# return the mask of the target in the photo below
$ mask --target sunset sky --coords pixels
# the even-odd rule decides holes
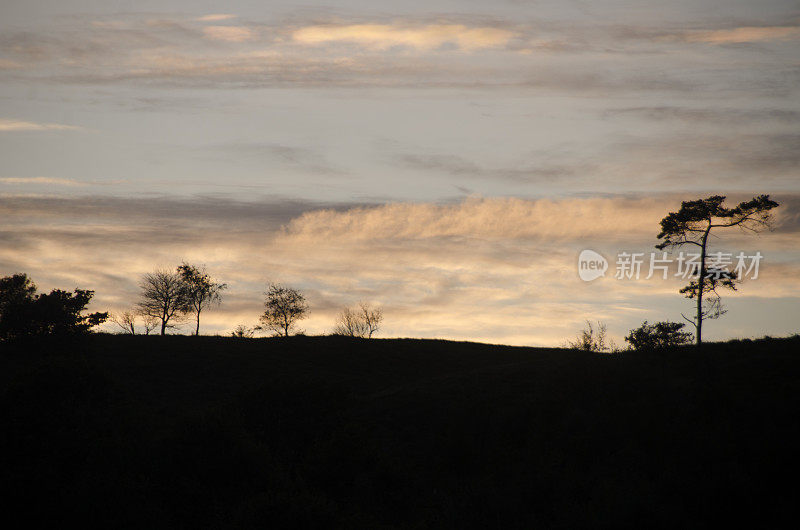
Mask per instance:
[[[783,0],[567,1],[340,1],[336,2],[5,0],[0,5],[0,276],[26,271],[42,289],[81,287],[97,291],[91,309],[120,312],[136,304],[140,275],[157,268],[174,268],[184,260],[202,265],[229,286],[222,307],[202,317],[204,333],[227,333],[238,324],[256,325],[268,281],[287,283],[307,293],[312,315],[300,325],[309,333],[329,333],[340,306],[363,300],[384,306],[385,324],[379,336],[431,337],[531,345],[559,345],[576,334],[585,319],[605,321],[616,341],[644,320],[681,320],[692,304],[677,293],[681,279],[616,280],[613,264],[618,252],[653,252],[660,219],[684,201],[721,193],[734,203],[766,192],[780,203],[774,231],[756,236],[732,230],[713,238],[712,250],[764,254],[760,275],[723,299],[730,312],[704,329],[709,340],[800,332],[800,2]],[[611,261],[606,277],[587,283],[577,275],[577,254],[588,247]]]

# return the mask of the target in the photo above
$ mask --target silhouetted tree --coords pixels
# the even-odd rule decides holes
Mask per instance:
[[[186,294],[188,303],[189,311],[196,315],[196,326],[195,335],[199,335],[200,317],[202,310],[214,305],[219,305],[221,302],[221,292],[227,288],[227,284],[215,282],[205,270],[205,266],[197,267],[190,264],[184,263],[176,269],[186,286]]]
[[[36,286],[26,274],[19,273],[11,276],[0,278],[0,338],[7,338],[13,336],[26,328],[31,317],[28,313],[31,305],[35,299]]]
[[[111,315],[111,321],[121,329],[123,333],[134,335],[136,334],[136,314],[131,311],[127,311],[117,314]]]
[[[264,324],[264,328],[271,330],[280,335],[289,336],[290,332],[296,327],[296,323],[307,316],[308,308],[305,298],[298,290],[278,284],[269,284],[266,294],[265,311],[259,319]]]
[[[57,334],[72,334],[88,332],[91,328],[104,322],[108,317],[108,312],[98,312],[85,315],[81,314],[92,299],[95,291],[76,289],[72,292],[55,289],[49,293],[36,295],[36,285],[24,274],[17,274],[0,279],[0,340],[26,335]]]
[[[346,307],[342,309],[337,318],[337,323],[334,329],[334,334],[344,335],[354,337],[371,338],[373,334],[379,330],[383,317],[383,312],[381,307],[374,308],[369,304],[362,301],[357,309]]]
[[[153,331],[158,328],[160,322],[158,318],[157,318],[140,312],[136,314],[141,317],[141,321],[145,336],[148,335]]]
[[[111,321],[115,323],[122,332],[128,334],[136,334],[137,330],[143,330],[144,335],[148,335],[159,326],[159,319],[141,313],[141,311],[138,307],[136,310],[123,312],[112,316]]]
[[[237,325],[231,333],[231,337],[242,338],[251,338],[254,336],[256,329],[248,327],[242,324]]]
[[[362,318],[366,325],[368,331],[367,338],[372,338],[373,334],[379,330],[383,320],[383,309],[380,307],[373,307],[365,302],[361,302],[359,306]]]
[[[59,334],[83,332],[106,321],[108,317],[108,312],[98,312],[83,316],[81,314],[94,296],[94,290],[76,289],[72,292],[55,289],[49,293],[38,295],[36,301],[36,312],[39,319],[39,333]]]
[[[141,291],[141,299],[137,306],[139,312],[146,317],[157,319],[160,323],[160,335],[165,335],[167,327],[173,327],[170,323],[180,318],[181,314],[190,310],[190,304],[186,285],[178,273],[165,270],[157,270],[143,276],[140,282]]]
[[[366,337],[368,333],[367,325],[361,317],[359,312],[349,307],[346,307],[342,309],[337,317],[336,325],[334,329],[334,334],[353,337]]]
[[[731,271],[710,270],[707,261],[707,250],[709,237],[713,229],[736,227],[753,232],[757,232],[771,228],[772,217],[771,210],[778,207],[778,203],[770,199],[768,195],[760,195],[731,208],[724,207],[725,196],[713,196],[703,199],[683,202],[679,211],[670,213],[661,220],[661,231],[657,237],[663,241],[655,246],[659,249],[672,249],[690,245],[698,247],[700,251],[699,266],[694,279],[679,291],[687,297],[696,301],[696,315],[694,319],[684,318],[695,326],[696,332],[696,341],[698,345],[702,343],[702,325],[704,320],[716,318],[725,313],[717,289],[724,287],[735,290],[736,273]]]
[[[566,347],[586,351],[602,353],[614,352],[616,348],[615,343],[607,338],[607,326],[598,320],[596,329],[589,320],[586,320],[586,328],[579,332],[575,340],[566,342]]]
[[[686,324],[681,323],[665,321],[649,324],[645,320],[640,327],[630,330],[629,334],[625,337],[625,341],[629,343],[632,348],[636,350],[653,350],[690,343],[692,340],[692,333],[682,331]]]

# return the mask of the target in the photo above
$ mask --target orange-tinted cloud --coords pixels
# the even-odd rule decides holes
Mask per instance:
[[[59,130],[77,130],[81,129],[80,127],[68,125],[52,123],[40,123],[11,119],[0,119],[0,131],[36,131]]]
[[[204,22],[227,20],[232,19],[238,17],[233,14],[209,14],[202,16],[198,17],[196,20]]]
[[[689,42],[700,42],[714,44],[744,43],[783,40],[795,40],[800,39],[800,27],[796,26],[766,26],[762,27],[752,26],[750,27],[739,27],[731,29],[725,29],[706,31],[700,31],[687,33],[684,38]]]
[[[72,179],[41,177],[6,177],[4,178],[0,178],[0,183],[13,184],[38,184],[45,185],[68,186],[83,186],[87,184],[85,182],[77,181]]]
[[[295,42],[311,45],[335,43],[352,43],[372,49],[382,50],[396,46],[400,46],[423,50],[435,49],[447,44],[457,46],[459,50],[468,51],[505,46],[514,36],[514,32],[505,29],[494,27],[470,27],[460,24],[433,24],[418,26],[379,24],[352,24],[350,25],[318,25],[302,27],[292,32],[292,37]]]
[[[203,28],[203,32],[205,37],[212,40],[218,40],[230,42],[243,42],[253,40],[256,38],[255,32],[250,28],[242,26],[208,26]]]

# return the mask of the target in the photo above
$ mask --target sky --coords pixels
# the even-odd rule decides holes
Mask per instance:
[[[3,0],[0,5],[0,275],[26,271],[42,289],[95,289],[92,310],[126,311],[136,303],[141,275],[157,268],[173,268],[185,261],[203,265],[228,287],[223,304],[202,318],[204,333],[227,333],[239,324],[256,325],[268,282],[281,282],[303,290],[311,306],[310,317],[301,324],[307,333],[329,333],[341,307],[363,300],[384,307],[385,321],[380,336],[432,337],[526,345],[561,345],[589,321],[604,321],[616,342],[644,320],[679,320],[693,308],[679,293],[681,278],[615,279],[617,254],[653,252],[660,219],[685,201],[722,193],[733,203],[767,192],[780,203],[773,231],[756,235],[729,230],[712,239],[712,250],[763,255],[759,274],[723,300],[729,312],[703,329],[709,339],[797,333],[800,285],[800,1],[644,1],[340,1],[336,2]],[[578,278],[577,259],[583,248],[598,251],[609,260],[608,274],[589,283]]]

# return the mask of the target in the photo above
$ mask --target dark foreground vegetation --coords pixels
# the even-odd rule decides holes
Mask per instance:
[[[762,340],[609,355],[566,350],[518,348],[441,341],[352,339],[340,337],[258,339],[89,335],[63,339],[43,336],[0,346],[2,496],[6,518],[18,511],[29,528],[45,523],[113,528],[621,528],[703,528],[732,522],[767,527],[795,517],[800,440],[798,378],[800,374],[799,338]]]

